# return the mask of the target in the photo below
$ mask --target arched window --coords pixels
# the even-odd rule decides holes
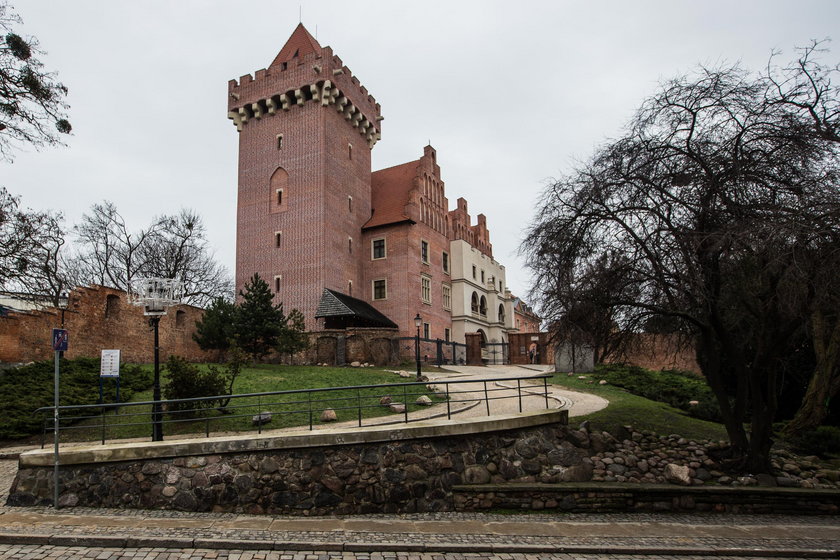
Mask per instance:
[[[118,319],[120,310],[119,303],[119,296],[111,294],[106,297],[106,302],[104,313],[105,319]]]
[[[279,211],[287,208],[288,194],[288,173],[282,167],[278,167],[272,175],[270,179],[270,187],[271,207],[272,211]]]
[[[471,298],[471,310],[474,314],[479,312],[479,302],[478,297],[476,292],[473,292]]]
[[[498,320],[501,324],[505,322],[505,312],[504,305],[500,303],[498,311]]]
[[[479,308],[479,312],[481,316],[485,316],[486,318],[487,312],[487,304],[485,296],[481,296],[480,301]]]

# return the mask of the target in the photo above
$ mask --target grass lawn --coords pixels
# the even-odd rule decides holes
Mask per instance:
[[[694,418],[671,406],[634,395],[616,386],[597,384],[600,378],[596,374],[584,374],[587,379],[578,379],[578,375],[568,376],[565,372],[554,375],[549,381],[553,384],[571,390],[590,393],[600,396],[610,401],[610,405],[603,410],[587,415],[570,419],[570,424],[575,425],[585,420],[590,421],[593,426],[601,430],[613,432],[617,426],[630,425],[637,429],[653,431],[661,435],[678,434],[689,439],[727,440],[727,436],[723,425]]]
[[[321,424],[320,417],[323,410],[330,408],[335,410],[339,421],[358,420],[360,404],[362,419],[386,415],[403,416],[379,404],[381,396],[390,395],[394,402],[408,403],[409,412],[423,407],[413,403],[421,395],[426,395],[436,402],[442,400],[428,391],[424,385],[408,385],[415,377],[403,378],[381,369],[275,365],[259,364],[244,369],[237,378],[233,390],[234,395],[319,388],[336,388],[356,386],[394,384],[393,388],[373,387],[365,389],[321,390],[308,393],[246,397],[231,400],[223,412],[215,408],[207,408],[196,415],[174,412],[164,414],[164,436],[190,433],[256,431],[251,418],[263,411],[272,411],[272,420],[262,428],[267,429],[309,425],[311,417],[312,424]],[[123,406],[115,413],[108,413],[105,418],[105,438],[108,440],[149,436],[151,407],[147,405]],[[101,417],[74,422],[72,430],[62,431],[62,440],[95,440],[102,436]],[[152,401],[152,389],[135,393],[132,402]],[[167,383],[166,371],[162,369],[162,386]],[[151,364],[142,366],[151,370]]]

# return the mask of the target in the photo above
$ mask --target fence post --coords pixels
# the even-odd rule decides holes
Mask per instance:
[[[451,410],[450,401],[449,386],[449,382],[445,382],[446,389],[446,393],[447,415],[447,419],[451,421]]]
[[[488,392],[487,387],[487,381],[483,382],[486,407],[487,414],[489,417],[490,413],[490,409]]]
[[[361,391],[359,388],[357,391],[358,413],[358,426],[361,427],[362,425],[362,408]]]
[[[517,379],[517,389],[518,395],[519,411],[521,414],[523,409],[522,406],[522,400],[521,383],[521,379]]]
[[[547,410],[549,407],[548,389],[547,386],[547,377],[544,377],[544,393],[546,408]]]
[[[407,384],[403,384],[404,390],[404,397],[403,401],[404,407],[404,411],[405,423],[408,423],[408,405]]]

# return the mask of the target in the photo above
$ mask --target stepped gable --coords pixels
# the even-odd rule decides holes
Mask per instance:
[[[370,229],[381,226],[414,221],[406,214],[406,206],[409,201],[410,192],[414,188],[420,162],[420,159],[374,172],[371,176],[372,216],[364,226],[363,230]]]
[[[290,61],[295,58],[302,57],[311,53],[321,54],[322,48],[318,42],[308,31],[301,22],[299,24],[268,68],[272,69]]]

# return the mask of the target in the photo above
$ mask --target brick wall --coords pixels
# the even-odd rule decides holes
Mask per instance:
[[[69,333],[69,349],[64,355],[69,358],[84,357],[99,357],[102,349],[120,349],[122,362],[153,362],[153,335],[142,309],[129,304],[126,292],[104,287],[94,286],[71,290],[69,307],[64,314],[64,324]],[[13,363],[51,359],[53,355],[51,344],[51,329],[61,327],[61,312],[53,307],[40,311],[13,313],[0,318],[0,362]],[[184,356],[193,361],[205,361],[213,358],[210,354],[201,350],[192,338],[196,321],[204,314],[202,309],[188,305],[178,305],[169,309],[167,315],[161,318],[159,330],[162,361],[172,354]]]

